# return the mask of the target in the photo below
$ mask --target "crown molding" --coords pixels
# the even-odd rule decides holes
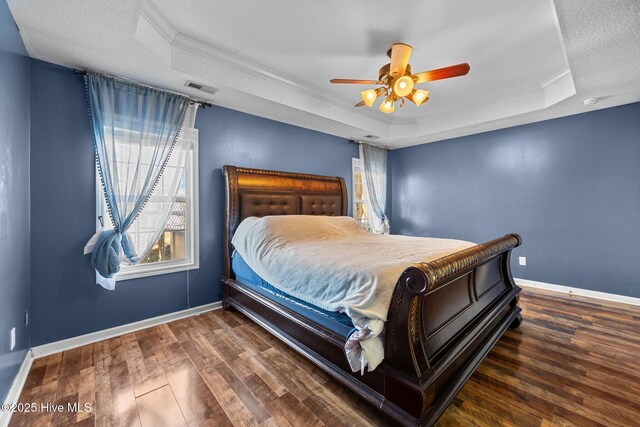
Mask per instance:
[[[172,43],[178,33],[171,24],[159,10],[154,3],[148,0],[143,0],[140,6],[139,12],[158,32],[167,42]]]
[[[566,69],[541,84],[545,94],[545,108],[555,104],[576,94],[575,86],[570,69]]]
[[[141,4],[139,13],[166,41],[172,49],[181,49],[241,72],[245,73],[257,78],[280,86],[305,96],[322,101],[332,106],[337,106],[347,108],[357,114],[374,119],[378,122],[390,124],[392,119],[378,114],[372,110],[364,109],[353,111],[353,102],[312,86],[253,62],[248,59],[213,45],[194,38],[177,31],[170,22],[150,0],[144,0]],[[144,40],[139,40],[144,44]]]
[[[303,95],[326,102],[333,106],[337,105],[351,109],[353,108],[353,102],[343,98],[337,97],[332,94],[299,81],[290,77],[285,76],[251,61],[220,48],[183,34],[177,33],[172,44],[173,48],[182,49],[211,60],[266,81],[273,83]],[[389,123],[393,120],[383,116],[382,117],[371,110],[360,110],[359,113],[374,118],[379,121]]]
[[[536,85],[516,91],[510,93],[506,93],[474,101],[469,102],[444,109],[432,114],[427,115],[414,119],[395,119],[398,120],[406,120],[406,123],[420,124],[437,121],[443,117],[451,116],[453,114],[462,114],[467,115],[473,110],[479,108],[477,107],[485,106],[502,101],[512,100],[527,97],[541,90],[540,85]],[[396,122],[394,119],[394,125]]]
[[[575,94],[575,87],[570,69],[565,69],[539,85],[537,84],[524,89],[501,95],[471,102],[441,110],[437,113],[427,115],[413,119],[405,119],[401,118],[393,119],[392,124],[404,125],[435,121],[442,117],[460,113],[467,114],[474,109],[494,103],[528,97],[542,90],[545,96],[545,102],[539,109],[548,107]]]
[[[510,93],[493,94],[489,97],[440,110],[435,113],[428,111],[422,116],[414,118],[400,118],[381,114],[377,111],[367,108],[355,109],[351,101],[252,61],[235,53],[179,32],[152,0],[143,0],[140,6],[136,39],[150,51],[165,61],[171,69],[220,88],[219,105],[225,106],[270,118],[326,132],[359,138],[368,133],[379,135],[382,143],[399,140],[430,142],[437,140],[439,135],[447,135],[458,129],[490,122],[544,109],[574,95],[576,91],[571,72],[567,64],[565,69],[547,80]],[[307,115],[289,114],[284,107]],[[280,105],[274,109],[268,108],[267,103]],[[560,46],[564,53],[564,45],[559,35]],[[325,120],[326,124],[318,125],[319,119]],[[253,99],[249,106],[245,105],[249,99]],[[554,19],[557,27],[557,15]]]
[[[418,140],[422,143],[432,142],[441,139],[447,139],[449,133],[461,127],[469,127],[545,108],[544,103],[544,93],[540,85],[535,85],[513,93],[497,96],[488,100],[476,101],[453,107],[413,120],[409,119],[399,123],[393,122],[391,126],[391,138],[414,141]]]

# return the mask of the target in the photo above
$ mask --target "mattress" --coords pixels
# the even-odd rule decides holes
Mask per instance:
[[[343,313],[325,310],[310,303],[303,301],[288,294],[278,289],[263,279],[256,273],[249,266],[239,253],[235,252],[232,258],[232,268],[238,282],[258,293],[296,313],[301,315],[321,325],[347,339],[350,334],[355,331],[354,325],[349,317]]]
[[[357,331],[351,334],[345,345],[345,354],[353,371],[364,372],[365,366],[371,371],[383,361],[384,347],[381,336],[398,278],[407,267],[415,263],[428,262],[473,246],[471,242],[449,239],[373,234],[364,229],[358,221],[350,217],[301,215],[272,215],[263,217],[247,217],[239,224],[232,238],[232,245],[256,274],[279,291],[326,311],[347,314]]]

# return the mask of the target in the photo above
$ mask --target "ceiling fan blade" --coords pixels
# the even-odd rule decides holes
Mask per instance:
[[[360,102],[354,105],[354,107],[360,107],[365,105],[365,102],[364,101],[360,101]]]
[[[391,58],[390,73],[393,75],[397,75],[401,76],[404,75],[412,51],[412,47],[406,44],[402,43],[394,43],[391,48]]]
[[[381,84],[383,83],[377,80],[366,80],[346,79],[333,79],[329,82],[336,84]]]
[[[432,81],[444,79],[466,75],[469,72],[470,68],[469,64],[465,63],[455,65],[414,74],[413,76],[416,84]]]

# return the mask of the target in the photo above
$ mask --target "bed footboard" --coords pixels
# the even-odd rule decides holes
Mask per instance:
[[[521,237],[515,233],[450,255],[431,262],[415,264],[404,271],[398,281],[389,310],[385,340],[385,399],[383,409],[405,424],[432,425],[508,326],[517,327],[521,321],[518,301],[520,289],[514,284],[509,265],[511,250],[521,244]]]

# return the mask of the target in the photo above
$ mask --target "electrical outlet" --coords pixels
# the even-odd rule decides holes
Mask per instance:
[[[526,257],[522,256],[520,256],[519,259],[519,265],[522,266],[526,266],[527,264]]]
[[[13,327],[10,332],[10,348],[11,352],[15,347],[16,343],[16,331],[15,327]]]

